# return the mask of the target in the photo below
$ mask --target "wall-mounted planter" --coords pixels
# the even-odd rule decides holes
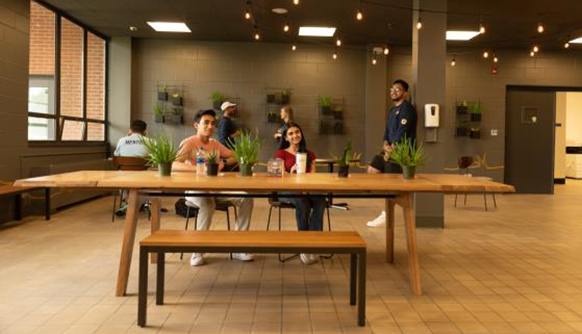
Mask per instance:
[[[466,137],[468,134],[468,129],[464,127],[456,127],[455,130],[455,136],[462,137]]]
[[[333,113],[334,119],[339,120],[343,120],[343,114],[342,110],[334,110]]]
[[[267,94],[267,103],[271,103],[272,104],[276,103],[276,95],[274,94]]]
[[[468,107],[466,106],[456,106],[456,113],[460,115],[465,114],[467,114],[468,110]]]
[[[321,106],[321,109],[322,115],[327,116],[333,116],[333,113],[331,109],[331,106]]]
[[[476,113],[471,113],[470,116],[472,122],[480,122],[481,120],[481,118],[482,114]]]
[[[221,106],[223,102],[224,101],[214,101],[213,104],[213,109],[218,110],[220,110]]]
[[[475,129],[471,129],[469,135],[471,139],[480,139],[480,131],[479,129],[473,130]]]
[[[181,98],[180,96],[176,97],[172,96],[171,100],[173,105],[178,106],[182,106],[183,102],[182,96]]]
[[[168,99],[168,93],[166,92],[158,92],[158,100],[161,101],[167,101]]]
[[[183,122],[183,115],[174,115],[168,114],[170,115],[164,115],[164,119],[165,123],[174,124],[182,124]]]
[[[281,104],[285,105],[290,103],[290,95],[288,94],[282,94],[281,97]]]
[[[340,135],[344,133],[344,129],[343,122],[339,121],[337,122],[336,122],[334,126],[333,133],[337,135]]]
[[[164,123],[164,115],[155,115],[155,123]]]

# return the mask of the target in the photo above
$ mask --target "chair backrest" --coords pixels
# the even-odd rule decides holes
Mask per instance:
[[[113,158],[113,164],[117,170],[143,170],[147,169],[147,162],[144,158],[138,157],[119,157],[117,156]]]
[[[471,156],[462,156],[458,158],[458,161],[459,173],[461,173],[461,170],[465,169],[465,174],[467,174],[468,170],[469,167],[473,164],[474,160],[475,159]]]

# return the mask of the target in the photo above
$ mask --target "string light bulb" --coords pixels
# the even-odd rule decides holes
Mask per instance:
[[[260,41],[260,35],[257,31],[254,36],[254,39],[258,41],[259,39]]]
[[[486,33],[486,29],[485,27],[481,22],[480,26],[479,31],[480,34],[484,34]]]
[[[246,9],[245,15],[245,19],[248,20],[251,18],[251,15],[249,11],[247,10]]]
[[[291,49],[293,50],[291,51],[296,51],[297,48],[296,45],[292,45]]]
[[[337,58],[338,57],[336,52],[334,52],[332,56],[332,57],[335,61]]]
[[[488,57],[489,59],[489,52],[488,51],[484,51],[483,56],[483,58],[487,59]]]
[[[535,53],[539,52],[539,48],[537,45],[533,47],[533,52]]]
[[[454,67],[456,66],[456,60],[454,57],[451,62],[451,66]]]
[[[567,42],[564,44],[564,48],[568,49],[570,46],[569,42]]]
[[[293,4],[295,5],[299,5],[299,0],[293,0]]]
[[[499,60],[497,56],[494,56],[493,61],[494,63],[498,63]]]
[[[372,65],[376,65],[377,64],[377,60],[375,56],[374,56],[372,60]]]
[[[358,9],[356,16],[356,18],[359,22],[360,21],[363,19],[363,14],[361,10],[362,9]]]
[[[388,55],[389,53],[389,48],[387,47],[385,47],[383,51],[384,55]]]
[[[342,45],[342,43],[341,39],[338,38],[336,41],[336,46],[338,46],[338,47]]]
[[[538,23],[537,30],[537,32],[541,34],[542,33],[545,31],[545,28],[542,23]]]
[[[290,28],[288,23],[286,23],[283,28],[284,33],[285,32],[288,32]]]
[[[533,51],[531,51],[530,54],[531,57],[534,57],[535,56],[535,52]]]
[[[421,11],[419,9],[418,14],[418,19],[416,25],[417,30],[423,29],[421,28],[423,27],[421,15]]]

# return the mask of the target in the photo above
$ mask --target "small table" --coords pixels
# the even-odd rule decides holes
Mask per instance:
[[[316,159],[315,162],[317,164],[327,164],[328,166],[328,172],[333,174],[334,170],[334,166],[337,162],[336,159],[325,158],[323,159]],[[329,202],[330,207],[338,209],[347,210],[349,210],[349,204],[347,203],[333,203],[333,196],[330,195],[328,200]],[[351,162],[349,163],[358,163],[361,161],[358,159],[353,159],[349,161]]]

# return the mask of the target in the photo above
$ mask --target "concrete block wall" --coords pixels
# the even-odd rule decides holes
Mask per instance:
[[[456,58],[456,66],[447,66],[446,90],[447,102],[441,114],[441,126],[438,131],[439,141],[446,141],[446,167],[455,167],[458,156],[469,155],[487,155],[487,161],[490,166],[503,166],[505,157],[505,125],[506,87],[512,85],[547,86],[582,87],[582,52],[574,50],[554,52],[542,52],[532,59],[527,52],[509,51],[498,54],[499,59],[497,75],[491,72],[492,61],[483,59],[482,54],[475,50],[455,50],[456,54],[449,51],[448,59]],[[464,100],[469,102],[480,101],[483,106],[483,112],[481,124],[481,139],[454,136],[456,102]],[[389,83],[398,78],[412,80],[411,56],[406,49],[400,49],[388,58],[387,75]],[[487,170],[473,170],[474,174],[492,177],[496,180],[503,181],[503,169]],[[491,136],[491,129],[498,129],[498,136]],[[422,123],[419,123],[419,131],[422,131]]]
[[[177,142],[193,134],[192,119],[196,111],[213,107],[210,98],[212,92],[219,91],[234,99],[239,105],[238,123],[243,127],[252,130],[257,129],[263,141],[260,159],[266,159],[274,154],[277,146],[272,136],[279,124],[267,123],[265,106],[267,89],[289,89],[291,93],[291,106],[295,112],[295,120],[302,126],[310,149],[314,150],[319,157],[329,157],[331,153],[338,154],[348,140],[352,140],[353,145],[358,152],[364,152],[364,114],[366,74],[366,53],[358,51],[341,50],[338,60],[332,60],[332,49],[309,45],[299,45],[298,50],[293,53],[288,44],[226,43],[168,40],[135,40],[133,49],[134,59],[132,117],[145,120],[152,134],[165,132],[173,136]],[[153,107],[156,102],[158,85],[182,85],[184,90],[185,124],[180,126],[154,123]],[[318,135],[318,104],[317,97],[324,94],[335,99],[345,98],[345,135]],[[379,129],[383,129],[384,124],[378,124]]]

